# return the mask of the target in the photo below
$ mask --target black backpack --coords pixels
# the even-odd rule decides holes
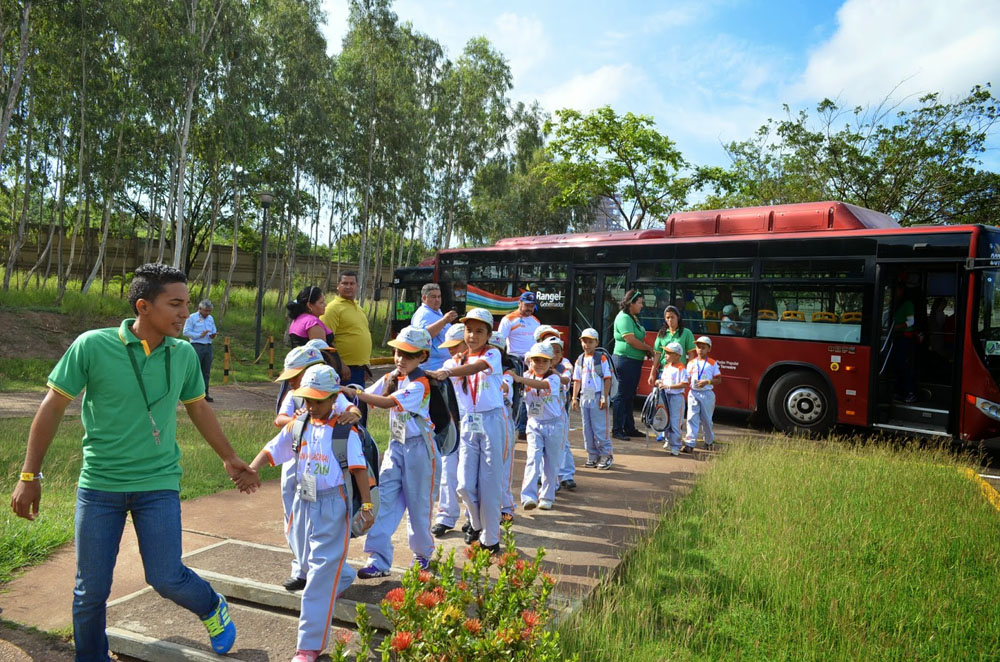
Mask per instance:
[[[369,477],[374,483],[370,488],[371,502],[373,506],[372,517],[377,517],[380,503],[378,492],[380,460],[379,452],[374,440],[366,428],[358,424],[356,425],[334,425],[332,439],[333,453],[342,470],[347,502],[350,509],[352,538],[362,535],[360,522],[355,519],[362,506],[362,499],[355,479],[348,466],[347,449],[348,438],[352,428],[356,429],[361,440],[363,454],[365,458]],[[292,430],[293,450],[298,454],[302,442],[302,438],[309,420],[309,414],[305,413],[295,418]]]
[[[458,437],[457,426],[450,406],[446,388],[438,381],[427,377],[430,387],[429,416],[434,428],[433,435],[439,451],[440,455],[448,455],[455,451],[458,445]],[[425,375],[422,369],[418,368],[408,375],[411,382]]]

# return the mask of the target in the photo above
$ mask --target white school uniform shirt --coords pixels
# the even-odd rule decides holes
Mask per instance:
[[[554,373],[543,379],[549,383],[549,391],[536,389],[526,385],[524,398],[529,417],[539,421],[547,421],[562,417],[564,413],[559,394],[561,383],[559,376]],[[531,411],[538,406],[536,403],[541,403],[541,414],[533,417]],[[529,370],[525,375],[532,379],[542,379]]]
[[[285,415],[295,418],[295,408],[294,397],[291,390],[286,395],[278,411],[278,415]],[[333,414],[338,415],[347,410],[351,403],[342,393],[338,393],[334,401]]]
[[[396,406],[389,409],[390,425],[390,430],[394,429],[393,424],[401,417],[405,417],[405,433],[406,437],[421,436],[422,432],[416,418],[421,417],[427,421],[427,429],[431,428],[429,413],[430,389],[428,378],[422,375],[415,380],[410,380],[410,374],[397,379],[398,385],[395,391],[389,396],[395,401]],[[390,373],[383,376],[372,385],[365,389],[366,394],[383,395]]]
[[[303,433],[302,444],[298,455],[297,476],[311,474],[316,477],[316,487],[318,491],[335,488],[343,484],[342,470],[333,452],[332,445],[332,436],[333,428],[324,421],[310,420]],[[284,426],[280,432],[265,445],[264,449],[272,466],[280,465],[297,457],[293,448],[293,421]],[[356,428],[352,427],[347,439],[347,460],[350,469],[368,468],[362,449],[362,443]]]
[[[589,388],[593,390],[595,399],[599,400],[604,394],[604,380],[612,380],[612,369],[605,354],[598,355],[595,351],[594,355],[582,355],[574,367],[572,380],[581,382],[580,395],[581,401],[585,391]],[[595,359],[599,359],[600,375],[595,365]]]
[[[573,366],[565,357],[556,365],[552,367],[560,376],[565,375],[571,378],[568,384],[560,383],[560,395],[562,399],[562,403],[565,403],[568,398],[572,384]]]
[[[500,352],[495,348],[489,347],[476,354],[470,354],[464,364],[467,365],[483,361],[489,365],[487,369],[465,377],[451,377],[459,404],[460,410],[463,414],[484,412],[499,408],[504,406],[502,393],[500,388],[502,381],[503,372]],[[467,390],[463,390],[463,379],[467,386]]]
[[[660,381],[670,386],[673,386],[690,383],[691,380],[686,365],[679,363],[674,363],[665,365],[660,376]],[[669,394],[684,394],[683,389],[678,389],[672,388],[665,391]]]
[[[458,362],[453,358],[449,358],[442,364],[442,369],[453,369],[458,367]],[[466,414],[464,402],[461,398],[457,398],[457,406],[460,418]],[[456,384],[452,385],[458,388]]]
[[[533,314],[523,318],[516,309],[502,318],[497,330],[500,335],[507,340],[507,353],[522,357],[529,351],[534,342],[534,333],[541,323]]]
[[[696,381],[701,379],[714,380],[715,377],[721,375],[721,371],[715,359],[709,358],[703,361],[700,359],[696,358],[689,361],[687,365],[687,370],[689,382],[692,390],[699,391],[709,391],[713,390],[713,386],[710,382],[707,386],[701,387],[695,387]]]

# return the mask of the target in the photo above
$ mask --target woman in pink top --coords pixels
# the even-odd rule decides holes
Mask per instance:
[[[326,305],[324,293],[318,286],[312,285],[304,288],[300,291],[295,299],[286,305],[291,322],[288,333],[293,347],[305,345],[309,340],[318,338],[323,340],[332,347],[334,339],[333,332],[319,319],[319,315],[323,314]]]

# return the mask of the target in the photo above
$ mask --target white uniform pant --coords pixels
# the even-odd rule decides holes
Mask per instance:
[[[715,404],[715,395],[713,390],[703,390],[691,389],[688,394],[687,433],[685,440],[686,446],[695,447],[700,428],[702,432],[707,446],[714,442],[714,436],[712,422]]]
[[[612,443],[608,433],[611,413],[608,405],[602,410],[599,406],[599,401],[595,400],[582,403],[580,408],[585,446],[589,461],[597,461],[600,456],[613,455]]]
[[[461,441],[462,447],[458,470],[459,480],[458,495],[466,505],[472,528],[481,531],[480,541],[483,546],[491,546],[499,543],[500,519],[500,510],[503,496],[504,450],[507,445],[508,428],[502,407],[478,413],[481,418],[484,432],[472,433],[471,428],[472,413],[463,414],[461,425]]]
[[[503,495],[501,503],[501,512],[507,514],[513,514],[516,509],[516,504],[512,492],[512,471],[516,440],[515,427],[515,422],[511,412],[504,407],[504,415],[506,420],[507,430],[507,436],[504,454],[504,462]]]
[[[558,473],[558,477],[560,481],[573,479],[575,475],[575,462],[572,454],[569,439],[570,418],[568,412],[563,417],[563,444]]]
[[[441,458],[441,476],[437,511],[435,522],[452,528],[456,525],[460,512],[460,503],[457,492],[458,482],[458,469],[460,458],[461,444],[458,449],[454,452]]]
[[[665,432],[670,449],[680,449],[682,436],[681,433],[681,422],[683,418],[684,411],[685,397],[683,392],[672,392],[674,393],[661,392],[661,397],[663,398],[666,405],[668,416],[668,426]]]
[[[305,650],[324,650],[327,646],[336,597],[343,593],[355,579],[357,573],[347,562],[350,528],[343,485],[333,489],[320,491],[315,502],[304,501],[296,495],[293,501],[287,537],[291,548],[304,550],[303,567],[307,568],[306,585],[302,593],[297,641],[297,648]]]
[[[521,500],[522,504],[529,500],[537,501],[541,498],[550,501],[554,501],[558,467],[562,457],[564,433],[563,417],[558,417],[542,421],[529,417],[527,425],[527,450],[524,476],[521,489]],[[541,490],[539,494],[538,483],[541,476]]]
[[[291,519],[292,506],[297,487],[295,479],[295,473],[297,469],[297,458],[284,463],[281,469],[281,496],[286,528],[286,537],[289,541],[292,553],[291,570],[290,577],[305,578],[307,573],[307,568],[303,566],[302,561],[304,554],[303,549],[293,547],[288,536],[288,530]]]
[[[368,563],[383,571],[390,570],[393,558],[392,538],[406,510],[409,547],[414,555],[430,560],[436,547],[430,530],[432,525],[433,504],[440,475],[440,459],[435,442],[428,436],[407,436],[404,443],[392,439],[383,457],[379,475],[379,493],[380,505],[376,520],[366,537],[363,549],[369,555]]]

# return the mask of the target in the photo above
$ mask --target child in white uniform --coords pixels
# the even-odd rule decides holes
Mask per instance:
[[[255,471],[268,463],[272,466],[294,460],[297,468],[292,478],[296,485],[287,535],[291,548],[304,550],[303,564],[307,569],[306,584],[302,593],[296,653],[291,662],[314,662],[327,646],[336,597],[344,589],[342,577],[346,572],[353,580],[353,571],[347,563],[351,519],[343,484],[343,474],[333,452],[333,426],[340,423],[333,412],[335,397],[340,391],[339,377],[330,366],[314,365],[306,370],[299,387],[292,394],[304,399],[310,418],[302,434],[300,451],[295,454],[294,423],[289,423],[267,443],[251,464]],[[347,439],[348,468],[357,485],[363,504],[358,516],[366,530],[372,523],[368,473],[359,435],[352,428]]]
[[[499,351],[487,345],[493,330],[493,318],[490,312],[481,308],[472,308],[460,320],[465,326],[465,339],[468,350],[457,362],[457,367],[447,367],[427,374],[436,379],[451,378],[462,409],[460,453],[458,475],[458,494],[468,509],[472,528],[466,539],[478,542],[493,553],[499,553],[500,514],[501,510],[504,450],[508,443],[501,384],[503,371]]]
[[[587,328],[580,334],[584,353],[577,358],[573,374],[573,408],[581,411],[583,433],[588,459],[585,466],[590,467],[610,468],[613,458],[611,441],[608,435],[610,424],[610,392],[612,381],[612,368],[603,353],[599,358],[595,351],[598,345],[599,335],[595,329]]]
[[[441,537],[455,527],[461,508],[457,493],[458,467],[461,448],[460,443],[458,449],[441,458],[441,475],[437,514],[431,532],[436,537]],[[451,324],[445,334],[445,340],[438,347],[449,350],[451,357],[443,363],[442,368],[453,368],[458,366],[456,356],[465,352],[467,348],[464,340],[465,330],[464,324]],[[458,398],[459,419],[465,416],[462,400]],[[460,425],[460,421],[455,422]]]
[[[714,386],[721,383],[721,372],[716,361],[708,357],[712,346],[711,337],[701,336],[696,341],[697,357],[688,362],[687,369],[690,386],[688,397],[687,432],[685,440],[685,450],[689,452],[695,447],[700,428],[703,432],[707,449],[715,442],[712,421],[715,404]]]
[[[414,565],[427,569],[435,548],[431,532],[432,522],[432,506],[440,473],[440,458],[429,419],[430,383],[418,366],[429,357],[431,337],[426,329],[410,326],[402,329],[394,340],[388,343],[394,350],[395,369],[362,392],[357,391],[357,397],[368,405],[389,409],[390,441],[382,461],[379,474],[380,507],[375,523],[365,541],[364,550],[369,556],[367,564],[357,572],[361,579],[388,576],[393,557],[392,537],[406,511],[409,546],[414,556]]]
[[[504,369],[501,386],[504,405],[504,413],[507,424],[507,438],[504,451],[504,463],[503,494],[501,502],[501,522],[513,520],[516,504],[512,492],[512,470],[516,436],[515,431],[515,421],[513,417],[513,400],[515,384],[513,371],[509,369]],[[489,343],[500,352],[502,365],[504,364],[505,346],[506,342],[503,336],[498,332],[494,332],[491,336]]]
[[[516,379],[525,386],[525,403],[527,411],[527,445],[525,471],[521,489],[521,501],[525,511],[538,507],[543,510],[550,510],[554,504],[558,467],[562,456],[564,431],[564,413],[559,396],[561,385],[560,377],[550,368],[554,350],[549,342],[536,343],[526,355],[530,365],[524,376]],[[541,492],[537,485],[541,476]]]
[[[667,449],[675,456],[679,455],[681,447],[680,424],[684,408],[684,390],[688,386],[690,379],[686,366],[680,362],[680,357],[683,353],[683,346],[677,342],[670,342],[664,348],[666,361],[661,373],[658,385],[661,390],[661,397],[664,399],[668,415],[668,427],[666,431],[666,440],[663,445],[663,449]]]
[[[292,391],[299,387],[303,373],[309,366],[322,364],[326,361],[320,350],[310,346],[295,347],[286,355],[282,372],[275,381],[284,383],[284,396],[277,409],[277,413],[274,423],[276,427],[283,428],[295,418],[297,414],[304,412],[305,400],[294,396]],[[281,483],[281,495],[287,535],[296,487],[294,478],[297,465],[296,457],[282,464]],[[304,589],[308,569],[303,562],[304,549],[292,549],[291,576],[282,583],[289,592]],[[343,424],[354,424],[360,420],[360,411],[349,402],[343,395],[338,393],[334,402],[333,412]]]

